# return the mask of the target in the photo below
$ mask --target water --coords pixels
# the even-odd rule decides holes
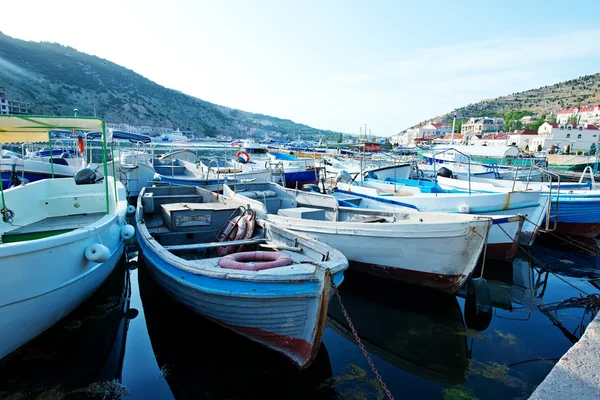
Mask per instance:
[[[175,301],[154,284],[141,264],[130,265],[122,262],[108,280],[92,298],[43,335],[0,364],[0,399],[120,399],[174,398],[223,399],[267,398],[290,399],[379,399],[384,397],[369,366],[353,339],[335,299],[331,300],[327,327],[317,359],[307,370],[299,371],[283,357],[202,318]],[[566,250],[555,243],[537,246],[531,251],[537,263],[522,253],[511,265],[486,263],[485,273],[492,295],[494,310],[490,325],[480,332],[469,328],[464,317],[464,296],[454,297],[415,287],[349,273],[340,291],[346,308],[382,377],[396,398],[469,399],[491,399],[526,398],[544,378],[563,354],[578,340],[592,316],[580,301],[563,302],[592,294],[600,294],[600,258]]]

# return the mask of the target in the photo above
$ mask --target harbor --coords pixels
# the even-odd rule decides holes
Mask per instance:
[[[282,357],[203,318],[174,300],[152,282],[142,263],[134,259],[129,262],[123,260],[100,290],[77,310],[26,347],[15,357],[3,363],[0,369],[0,398],[18,398],[185,398],[208,395],[212,398],[383,398],[383,394],[335,301],[331,303],[321,349],[309,369],[299,371]],[[551,243],[549,248],[540,246],[532,253],[541,261],[553,260],[542,268],[524,254],[519,254],[511,265],[487,264],[485,275],[491,287],[494,315],[487,329],[479,332],[465,325],[463,295],[449,296],[433,291],[422,291],[409,285],[382,283],[359,274],[348,275],[340,290],[345,305],[372,359],[390,390],[404,398],[527,398],[543,381],[560,359],[582,335],[582,331],[590,321],[590,315],[583,306],[564,308],[557,306],[581,295],[600,295],[597,284],[600,273],[599,259],[578,252],[554,250]],[[573,391],[556,391],[556,386],[545,392],[535,393],[534,398],[559,398],[582,393],[582,385],[568,385]],[[580,398],[595,398],[594,392],[589,392]]]

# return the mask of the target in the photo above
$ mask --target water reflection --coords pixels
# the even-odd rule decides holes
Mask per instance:
[[[285,358],[261,345],[238,335],[200,316],[177,302],[152,281],[142,266],[139,271],[139,285],[149,336],[158,365],[175,398],[180,399],[193,399],[197,398],[220,399],[284,398],[288,399],[319,398],[335,398],[334,390],[328,384],[332,371],[328,353],[323,343],[315,360],[309,368],[301,371]]]
[[[136,316],[136,311],[129,308],[131,291],[128,271],[119,264],[101,288],[82,305],[45,333],[21,349],[0,366],[0,397],[33,398],[40,396],[51,398],[96,398],[121,397],[127,390],[120,384],[129,319]]]
[[[457,384],[465,382],[467,373],[469,356],[466,329],[461,310],[456,298],[436,291],[431,291],[395,282],[390,282],[358,274],[348,274],[347,279],[340,289],[343,303],[368,351],[394,366],[412,374],[440,383]],[[328,315],[328,327],[349,340],[355,341],[337,302],[334,298],[330,303]]]

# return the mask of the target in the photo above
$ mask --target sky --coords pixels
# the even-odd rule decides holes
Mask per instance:
[[[376,135],[389,136],[420,122],[470,103],[600,72],[600,1],[572,3],[562,1],[508,0],[500,2],[430,0],[426,1],[249,0],[91,1],[29,0],[5,2],[0,7],[0,31],[12,37],[26,40],[55,42],[107,59],[130,69],[160,84],[220,105],[289,119],[318,128],[357,134],[364,125]]]

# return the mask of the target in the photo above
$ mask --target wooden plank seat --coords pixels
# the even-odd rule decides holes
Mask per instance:
[[[172,252],[176,251],[195,250],[207,249],[212,248],[229,246],[238,245],[245,245],[265,243],[269,240],[265,238],[256,238],[252,239],[235,240],[224,242],[218,242],[202,243],[182,245],[170,245],[164,246],[165,249]]]
[[[188,199],[186,200],[193,199],[201,199],[202,201],[202,195],[198,194],[179,194],[175,195],[154,195],[153,198],[154,200],[161,199],[181,199],[183,200]]]

